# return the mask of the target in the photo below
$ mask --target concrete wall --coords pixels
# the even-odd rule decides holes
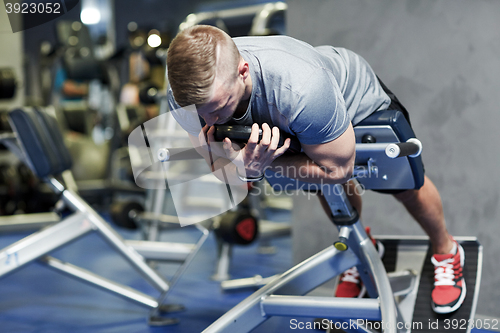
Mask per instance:
[[[313,0],[306,1],[288,0],[287,30],[290,35],[316,46],[324,44],[346,47],[362,55],[369,62],[380,77],[409,110],[414,128],[424,147],[423,157],[427,174],[435,183],[442,196],[448,228],[453,235],[476,236],[484,247],[483,277],[477,314],[500,317],[499,303],[500,297],[500,243],[498,239],[500,232],[500,147],[499,143],[500,113],[500,1],[486,0]],[[336,232],[324,218],[318,203],[305,197],[296,197],[293,221],[296,228],[294,232],[294,258],[299,260],[331,244]],[[368,192],[364,197],[363,216],[376,234],[410,235],[423,233],[400,204],[391,197]]]

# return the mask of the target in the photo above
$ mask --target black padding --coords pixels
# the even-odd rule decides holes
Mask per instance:
[[[72,159],[69,151],[64,143],[64,139],[61,133],[56,119],[50,115],[42,109],[36,109],[36,113],[39,119],[43,129],[46,133],[51,147],[56,151],[57,165],[57,169],[55,169],[53,174],[57,174],[69,169],[72,167]]]
[[[55,119],[44,111],[38,111],[31,108],[19,108],[11,111],[9,115],[11,125],[17,135],[26,155],[28,164],[33,172],[37,177],[42,178],[52,175],[56,175],[71,167],[71,159],[65,146],[60,132]]]
[[[395,110],[384,110],[375,112],[355,126],[373,126],[390,125],[398,138],[401,142],[405,142],[411,138],[416,138],[415,134],[402,112]],[[415,188],[418,189],[424,184],[424,171],[421,156],[413,158],[408,158],[410,166],[414,176]]]

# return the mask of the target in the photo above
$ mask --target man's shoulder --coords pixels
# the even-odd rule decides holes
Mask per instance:
[[[276,35],[274,36],[250,36],[236,37],[232,38],[235,43],[239,47],[249,46],[262,47],[271,46],[276,46],[281,43],[291,44],[305,44],[305,43],[294,38],[289,36],[283,35]]]
[[[300,58],[303,53],[315,52],[314,48],[310,45],[294,38],[280,35],[281,36],[262,36],[238,37],[233,39],[240,52],[248,52],[258,57],[267,57],[271,60],[277,60],[283,57],[293,57],[297,56]]]

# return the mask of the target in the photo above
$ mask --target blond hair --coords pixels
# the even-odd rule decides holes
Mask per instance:
[[[174,98],[178,104],[182,107],[190,105],[203,105],[210,99],[215,78],[219,73],[227,79],[236,78],[238,73],[237,68],[240,57],[239,51],[233,41],[226,33],[219,29],[212,26],[202,25],[198,25],[189,28],[181,32],[174,38],[169,47],[167,58],[168,79],[173,92]]]

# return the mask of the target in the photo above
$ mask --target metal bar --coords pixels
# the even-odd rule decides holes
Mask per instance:
[[[349,201],[342,185],[340,184],[336,184],[332,185],[328,184],[326,185],[322,185],[321,188],[322,194],[328,204],[332,214],[335,217],[346,217],[353,218],[356,216],[356,212],[352,206]]]
[[[166,180],[166,174],[170,168],[169,164],[159,163],[154,168],[154,172],[162,174],[163,178],[163,182],[165,182],[165,189],[154,189],[152,195],[152,206],[148,207],[153,214],[157,216],[161,215],[163,213],[163,209],[165,202],[166,190],[168,187]],[[160,237],[160,232],[159,227],[160,221],[156,219],[153,219],[148,226],[143,226],[143,231],[144,229],[148,241],[158,241]],[[176,123],[175,121],[170,121],[167,123],[168,117],[159,117],[158,129],[165,129],[166,134],[175,131]],[[171,145],[172,141],[172,138],[167,138],[165,144]],[[168,104],[166,99],[162,99],[161,103],[164,103],[168,109]],[[155,151],[152,156],[157,156]],[[151,132],[150,128],[147,132]],[[153,133],[149,133],[147,134],[153,135]],[[147,149],[151,150],[153,149],[149,148]]]
[[[359,221],[352,226],[352,230],[347,240],[348,246],[356,253],[362,264],[357,268],[371,298],[380,297],[382,320],[389,325],[383,329],[383,333],[391,333],[402,332],[402,329],[398,329],[396,324],[403,321],[400,313],[395,301],[387,274],[378,253],[375,248],[372,242],[367,236],[362,224]]]
[[[163,214],[158,215],[153,213],[147,212],[142,212],[140,213],[136,213],[133,216],[134,220],[142,224],[151,224],[157,221],[159,229],[168,229],[179,228],[183,227],[180,223],[178,216]],[[202,221],[206,220],[206,216],[200,215],[193,215],[195,216],[187,217],[183,218],[183,222],[191,226],[196,224]]]
[[[237,290],[247,288],[258,288],[262,287],[273,280],[280,276],[279,275],[275,275],[265,278],[259,275],[249,278],[245,278],[230,280],[226,280],[221,282],[221,289],[225,291]]]
[[[180,223],[178,217],[173,215],[169,215],[163,214],[160,212],[159,214],[150,212],[140,212],[142,213],[137,213],[137,215],[133,218],[137,220],[137,221],[144,222],[151,222],[156,221],[168,224],[172,224],[176,226],[180,227]]]
[[[260,220],[259,225],[259,240],[271,239],[279,237],[290,236],[292,232],[290,225],[284,223],[272,222],[265,220]]]
[[[359,244],[361,257],[360,258],[364,265],[364,267],[372,274],[370,274],[374,281],[380,298],[380,308],[382,316],[382,321],[388,325],[383,331],[385,333],[394,333],[404,331],[397,328],[397,322],[403,322],[400,314],[398,310],[386,272],[378,253],[369,238]]]
[[[39,260],[43,264],[59,272],[66,274],[66,275],[107,291],[150,308],[154,308],[158,306],[157,300],[152,297],[127,286],[123,285],[102,277],[89,271],[49,256],[45,256]]]
[[[344,233],[349,237],[345,237],[344,240],[348,246],[360,259],[360,264],[358,267],[358,271],[366,289],[368,294],[372,298],[377,298],[379,295],[373,276],[375,274],[372,270],[368,269],[367,263],[364,254],[362,254],[362,244],[365,244],[367,249],[372,245],[374,251],[378,254],[367,235],[363,226],[359,220],[356,223],[350,226],[339,227],[339,237],[347,228],[347,233]]]
[[[149,260],[174,261],[184,261],[188,256],[195,248],[195,244],[185,243],[161,242],[146,241],[132,240],[126,240],[125,244],[134,248],[138,253],[144,257]]]
[[[229,270],[230,262],[232,254],[232,245],[221,240],[222,239],[217,239],[218,252],[218,256],[216,264],[216,272],[211,278],[216,281],[224,281],[230,279]]]
[[[154,270],[149,266],[147,264],[142,256],[137,253],[134,249],[126,245],[123,238],[103,219],[82,199],[75,193],[70,190],[63,190],[62,197],[66,204],[75,210],[86,213],[86,216],[90,222],[100,233],[108,243],[114,247],[137,271],[157,289],[163,293],[169,289],[168,283]]]
[[[267,28],[270,18],[275,14],[281,11],[286,11],[287,7],[287,4],[283,2],[276,2],[274,3],[270,3],[266,4],[262,10],[255,16],[253,21],[251,30],[249,34],[252,35],[263,35],[267,33]]]
[[[374,320],[381,321],[380,303],[378,299],[358,299],[327,297],[286,296],[278,296],[272,295],[263,298],[261,301],[261,307],[264,316],[276,316],[307,317],[337,319],[353,319]]]
[[[394,296],[405,296],[412,292],[416,291],[418,286],[417,282],[418,276],[413,272],[409,270],[403,270],[405,271],[393,272],[387,274],[390,282],[392,291]]]
[[[52,251],[75,240],[80,237],[93,230],[93,226],[87,218],[85,213],[75,213],[61,222],[30,235],[7,247],[0,251],[0,276],[7,274],[40,257],[47,254]]]
[[[245,7],[227,9],[215,11],[194,13],[188,15],[186,19],[181,23],[179,27],[179,32],[187,28],[195,25],[205,20],[218,18],[222,19],[227,18],[235,18],[245,16],[255,15],[261,11],[265,5],[255,5],[251,6]]]
[[[385,150],[389,143],[358,143],[355,145],[356,153],[372,153],[377,152],[384,153],[385,155]]]
[[[413,236],[405,235],[372,235],[375,239],[380,240],[392,240],[413,241],[419,241],[424,242],[429,241],[429,237],[425,235],[417,235]],[[477,237],[473,236],[454,236],[453,238],[459,242],[478,242]]]
[[[51,212],[49,213],[42,213],[28,214],[5,216],[0,216],[0,232],[13,232],[33,230],[40,229],[47,226],[60,222],[61,218],[55,213]]]
[[[263,296],[267,296],[275,293],[280,294],[290,294],[303,295],[351,267],[359,264],[359,261],[352,251],[339,252],[332,246],[331,246],[299,264],[272,281],[268,284],[248,297],[233,308],[202,332],[204,333],[215,332],[219,333],[222,332],[232,333],[237,332],[248,332],[269,318],[263,316],[260,307],[260,302]]]
[[[168,294],[172,289],[178,281],[181,276],[185,271],[191,263],[193,259],[200,249],[210,234],[209,230],[200,225],[197,225],[198,229],[202,232],[202,235],[196,244],[195,248],[191,252],[183,263],[178,269],[175,274],[170,281],[170,288],[162,293],[159,298],[159,304],[161,305],[165,300]]]

